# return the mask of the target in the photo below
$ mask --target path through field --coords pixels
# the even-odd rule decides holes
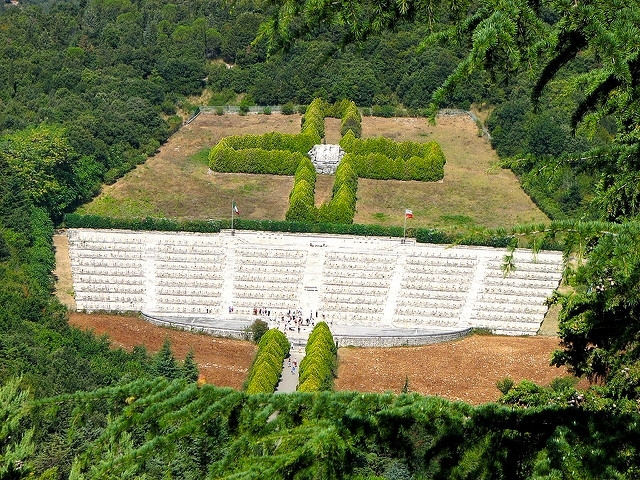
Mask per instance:
[[[365,392],[400,392],[407,378],[409,382],[409,390],[427,395],[438,395],[451,400],[462,400],[474,404],[495,400],[500,396],[495,383],[507,376],[518,382],[527,379],[545,385],[558,376],[566,376],[566,370],[549,366],[550,353],[559,345],[556,337],[523,337],[473,336],[455,342],[417,347],[402,347],[381,349],[339,348],[339,375],[336,381],[336,390],[355,390]],[[256,350],[252,342],[224,339],[159,327],[133,317],[71,313],[70,323],[81,328],[93,330],[96,334],[107,334],[116,346],[129,350],[140,343],[152,352],[158,351],[167,336],[170,340],[176,357],[183,360],[190,347],[194,349],[195,359],[208,382],[220,386],[241,387]]]

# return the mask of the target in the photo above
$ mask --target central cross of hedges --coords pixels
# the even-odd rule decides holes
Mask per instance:
[[[300,134],[286,134],[275,132],[259,135],[228,136],[223,139],[209,152],[209,163],[211,170],[227,173],[251,173],[295,176],[294,185],[289,197],[289,208],[284,218],[289,221],[340,223],[352,223],[355,213],[358,178],[430,181],[438,181],[444,177],[444,165],[446,160],[440,146],[434,141],[425,144],[414,142],[397,142],[383,137],[361,140],[361,116],[354,102],[345,100],[330,106],[321,99],[315,99],[309,106],[304,115]],[[341,147],[346,153],[337,168],[331,200],[319,208],[315,207],[315,190],[316,172],[307,152],[324,138],[324,119],[328,116],[341,118]]]

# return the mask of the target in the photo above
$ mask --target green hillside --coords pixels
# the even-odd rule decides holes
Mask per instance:
[[[4,3],[0,10],[0,243],[0,478],[359,478],[638,478],[640,467],[637,445],[640,389],[638,285],[640,229],[638,225],[640,162],[638,127],[640,9],[636,2],[528,0],[420,2],[250,2],[232,3],[198,0],[180,3],[121,0],[57,1]],[[331,103],[349,98],[362,108],[363,116],[430,115],[439,107],[490,106],[488,124],[497,153],[553,222],[498,230],[511,246],[561,244],[570,260],[566,278],[573,290],[554,299],[563,306],[559,321],[561,348],[551,361],[598,383],[583,393],[558,380],[550,388],[501,382],[502,403],[477,407],[414,395],[364,395],[357,393],[254,395],[196,384],[193,359],[175,360],[168,344],[154,357],[140,347],[129,353],[111,347],[108,340],[69,327],[64,309],[52,295],[54,258],[50,238],[64,215],[89,200],[157,151],[203,98],[212,105],[235,104],[244,112],[253,104],[278,104],[288,111],[303,109],[316,97]],[[468,224],[467,214],[434,214],[454,224]],[[282,210],[286,212],[290,183],[282,188]],[[141,212],[152,201],[144,196],[138,200]],[[506,271],[516,268],[506,250]],[[199,162],[197,156],[181,167],[187,170]]]

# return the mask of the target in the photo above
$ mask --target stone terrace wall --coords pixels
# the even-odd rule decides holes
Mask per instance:
[[[356,347],[384,347],[407,346],[418,346],[453,341],[465,337],[471,333],[471,329],[465,329],[459,331],[447,333],[438,333],[418,335],[393,335],[377,336],[371,335],[367,336],[349,335],[334,335],[337,344],[341,347],[353,346]]]
[[[303,317],[334,324],[369,328],[422,330],[435,327],[452,331],[470,328],[488,328],[498,334],[536,334],[547,310],[545,301],[561,281],[562,257],[559,252],[541,252],[534,257],[530,251],[520,249],[515,253],[516,271],[504,278],[500,267],[506,250],[491,248],[417,244],[394,238],[278,233],[274,232],[224,231],[218,234],[73,229],[68,232],[75,294],[78,311],[142,311],[156,318],[250,319],[260,310],[273,319],[292,311],[300,311]]]

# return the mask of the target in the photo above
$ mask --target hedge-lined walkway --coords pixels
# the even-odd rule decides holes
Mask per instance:
[[[299,380],[299,369],[300,363],[304,357],[304,351],[300,352],[292,351],[290,357],[284,360],[281,379],[276,389],[276,393],[288,393],[297,391]],[[295,368],[292,373],[292,368],[295,361]]]

